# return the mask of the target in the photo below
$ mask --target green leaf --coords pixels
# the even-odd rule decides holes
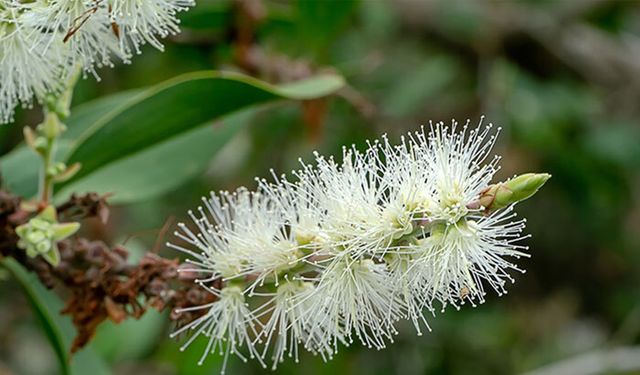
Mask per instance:
[[[57,296],[43,286],[36,276],[28,272],[12,258],[3,258],[0,262],[14,277],[21,285],[36,314],[41,322],[45,333],[51,344],[59,360],[61,372],[65,374],[88,374],[97,375],[110,374],[105,364],[95,353],[90,346],[70,357],[69,349],[76,332],[69,318],[58,313],[64,306]]]
[[[194,177],[206,168],[212,158],[226,143],[231,138],[248,123],[248,118],[252,115],[253,111],[244,111],[227,117],[219,124],[194,129],[124,159],[120,159],[71,184],[66,186],[55,195],[60,199],[64,199],[73,193],[97,192],[101,194],[114,193],[109,202],[113,204],[121,204],[151,199],[176,188],[185,181]]]
[[[206,71],[183,75],[147,89],[128,91],[78,106],[72,110],[72,114],[65,122],[68,128],[59,145],[57,160],[70,164],[79,160],[83,168],[71,179],[59,185],[62,189],[55,197],[62,199],[72,192],[86,191],[115,192],[114,202],[125,203],[160,195],[178,186],[202,171],[211,158],[246,122],[246,117],[228,118],[231,114],[258,105],[279,100],[305,100],[325,96],[334,92],[344,85],[343,78],[331,73],[284,85],[275,86],[241,74]],[[0,160],[0,167],[5,183],[10,190],[26,197],[32,197],[37,191],[38,157],[23,145]],[[204,125],[223,118],[227,118],[219,128],[204,129]]]
[[[84,168],[71,180],[76,180],[107,164],[134,154],[177,135],[247,107],[280,99],[304,100],[325,96],[334,92],[343,86],[344,82],[341,77],[334,75],[326,75],[310,79],[311,83],[296,83],[280,86],[274,86],[253,78],[239,74],[210,71],[185,74],[170,80],[144,91],[121,106],[106,114],[91,126],[79,137],[68,158],[68,163],[81,162]]]
[[[121,92],[97,99],[74,107],[70,116],[63,121],[67,127],[67,131],[62,134],[62,140],[73,140],[77,138],[90,126],[110,112],[126,103],[142,93],[146,89],[135,89]],[[63,151],[69,151],[66,147]]]

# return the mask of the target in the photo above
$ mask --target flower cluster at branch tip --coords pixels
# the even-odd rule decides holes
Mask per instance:
[[[191,333],[182,350],[200,336],[205,336],[207,344],[200,363],[212,352],[224,355],[224,372],[229,354],[257,359],[265,366],[270,359],[274,368],[288,356],[298,360],[301,347],[328,360],[343,346],[359,341],[367,347],[381,349],[395,338],[397,322],[403,319],[411,320],[419,336],[428,325],[424,312],[433,314],[437,308],[483,303],[489,288],[499,295],[506,293],[506,283],[514,281],[510,271],[524,272],[511,261],[528,255],[522,242],[525,219],[515,220],[514,204],[533,195],[549,178],[548,174],[525,174],[497,184],[491,184],[499,158],[490,154],[499,130],[481,122],[478,126],[431,124],[430,129],[408,134],[395,146],[386,137],[370,143],[365,151],[344,147],[342,162],[316,154],[314,165],[303,163],[291,178],[276,175],[274,183],[260,178],[258,191],[252,192],[242,188],[234,192],[212,193],[195,212],[189,212],[193,225],[179,224],[178,241],[167,245],[188,255],[191,266],[184,270],[202,275],[196,282],[218,298],[216,302],[177,311],[207,311],[201,317],[175,331],[172,336]]]
[[[64,89],[64,82],[80,68],[98,78],[96,69],[105,66],[113,67],[114,61],[130,62],[132,56],[141,52],[141,46],[147,43],[160,50],[164,47],[159,40],[179,32],[177,14],[195,5],[196,0],[0,0],[0,123],[6,123],[12,120],[15,107],[20,104],[27,106],[32,104],[34,98],[43,103],[48,95],[55,95]]]

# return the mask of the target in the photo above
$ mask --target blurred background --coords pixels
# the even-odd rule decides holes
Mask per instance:
[[[560,1],[430,1],[407,0],[247,1],[199,0],[195,9],[182,15],[183,32],[167,40],[165,53],[148,48],[130,64],[100,71],[101,83],[89,77],[78,85],[74,99],[75,105],[121,91],[156,84],[182,73],[208,69],[239,71],[273,83],[289,82],[319,72],[336,72],[344,76],[349,86],[329,98],[304,102],[281,101],[253,112],[246,127],[209,161],[205,171],[166,194],[114,207],[109,225],[91,224],[91,236],[113,245],[123,244],[139,256],[156,243],[165,224],[174,225],[210,190],[255,187],[253,176],[268,177],[270,167],[281,173],[296,167],[298,157],[309,158],[313,150],[337,156],[343,144],[361,144],[386,132],[394,139],[431,121],[479,121],[480,115],[504,129],[495,151],[504,156],[499,180],[523,172],[549,172],[554,176],[537,196],[519,205],[519,213],[527,218],[532,258],[518,261],[526,271],[501,299],[494,295],[477,308],[452,309],[431,319],[432,332],[418,338],[410,326],[401,327],[397,341],[381,353],[357,346],[343,348],[331,363],[305,354],[298,365],[289,360],[276,371],[283,374],[439,374],[509,374],[538,370],[540,374],[555,370],[578,374],[612,365],[605,373],[640,373],[640,308],[640,3],[633,1],[572,0]],[[222,361],[213,355],[200,367],[201,342],[180,353],[178,344],[167,337],[172,328],[166,315],[149,311],[140,321],[101,325],[91,347],[115,374],[216,374]],[[47,374],[57,372],[56,358],[18,285],[6,276],[0,284],[0,373]],[[15,124],[0,127],[0,155],[8,152],[21,141],[21,127],[39,122],[38,110],[21,110]],[[271,373],[252,362],[245,364],[234,358],[227,374]],[[176,257],[169,249],[160,249],[162,256]]]

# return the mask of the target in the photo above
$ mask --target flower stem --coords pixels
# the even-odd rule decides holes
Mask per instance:
[[[43,163],[42,164],[42,168],[40,172],[40,182],[39,193],[40,199],[44,206],[48,205],[52,197],[53,191],[53,174],[50,173],[53,165],[53,162],[57,137],[46,137],[46,144],[42,156]]]
[[[44,207],[49,204],[53,195],[53,186],[56,181],[56,175],[62,173],[55,164],[55,155],[57,140],[66,128],[61,120],[69,116],[72,96],[74,88],[80,74],[80,69],[76,67],[76,71],[70,75],[65,83],[65,89],[58,95],[48,97],[45,105],[43,109],[44,115],[44,122],[38,126],[39,134],[42,140],[39,147],[34,147],[42,159],[42,167],[40,175],[39,192],[38,196]]]

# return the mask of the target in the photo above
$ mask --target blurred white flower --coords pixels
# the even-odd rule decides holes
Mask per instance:
[[[40,53],[45,49],[47,41],[45,37],[34,28],[25,22],[25,18],[17,5],[8,5],[3,9],[0,5],[0,123],[8,122],[13,119],[14,108],[18,105],[30,106],[34,97],[39,101],[44,100],[46,94],[59,91],[64,77],[61,63],[66,58],[63,51],[52,49],[44,53]]]
[[[34,99],[42,101],[45,95],[58,93],[70,75],[80,67],[98,79],[97,68],[112,67],[116,60],[128,63],[133,53],[140,53],[143,45],[148,43],[162,51],[161,39],[179,32],[177,14],[195,5],[195,0],[38,0],[27,2],[1,0],[0,5],[0,94],[0,124],[11,121],[15,107],[19,104],[30,106]]]
[[[24,10],[23,15],[27,21],[46,41],[42,49],[36,51],[42,54],[59,51],[65,51],[69,57],[63,63],[63,69],[72,70],[78,65],[98,79],[96,68],[114,67],[113,58],[115,57],[124,62],[129,62],[129,56],[120,49],[118,38],[114,33],[109,17],[107,3],[83,0],[49,1],[41,0],[36,2],[23,5]]]
[[[128,53],[133,52],[141,54],[140,47],[147,43],[160,50],[164,49],[160,39],[179,33],[177,13],[186,10],[195,5],[195,0],[107,0],[110,8],[110,19],[119,29],[122,50]]]

